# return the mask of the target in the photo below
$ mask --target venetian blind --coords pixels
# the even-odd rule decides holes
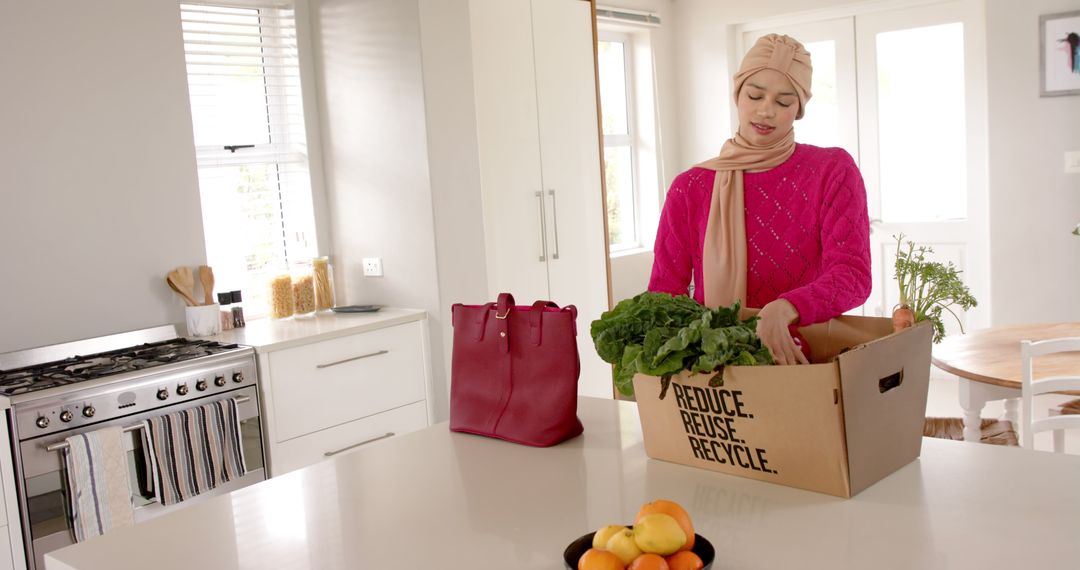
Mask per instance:
[[[312,258],[316,250],[310,179],[301,90],[294,9],[284,5],[244,6],[181,4],[181,16],[208,263],[214,268],[219,290],[243,289],[248,315],[265,313],[267,282],[276,273],[286,270],[289,263]]]

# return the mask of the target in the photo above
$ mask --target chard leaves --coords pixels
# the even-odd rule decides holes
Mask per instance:
[[[756,316],[741,322],[738,317],[739,304],[713,309],[703,306],[685,295],[673,296],[669,294],[647,292],[622,301],[591,324],[591,335],[598,353],[602,359],[615,365],[615,383],[620,392],[626,395],[633,395],[632,377],[638,373],[659,377],[665,382],[683,370],[701,373],[720,371],[727,365],[749,365],[772,364],[771,357],[756,335]]]

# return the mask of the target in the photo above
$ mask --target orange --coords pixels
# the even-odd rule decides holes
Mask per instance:
[[[680,551],[666,558],[670,570],[701,570],[704,564],[698,555],[690,551]]]
[[[626,570],[670,570],[669,566],[663,557],[657,554],[649,553],[645,553],[633,560]]]
[[[659,499],[643,505],[634,520],[635,524],[643,517],[649,514],[654,514],[659,513],[668,515],[675,519],[686,535],[687,539],[680,551],[687,551],[692,549],[695,539],[695,531],[690,516],[682,506],[673,501],[663,499]]]
[[[625,567],[619,558],[614,554],[605,550],[590,548],[579,558],[578,565],[578,570],[625,570]]]

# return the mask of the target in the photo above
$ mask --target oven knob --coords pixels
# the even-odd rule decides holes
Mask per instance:
[[[178,395],[183,396],[188,394],[189,390],[189,389],[186,383],[185,384],[181,384],[178,386],[176,391]]]
[[[60,414],[61,421],[66,422],[70,422],[73,417],[71,411],[67,410],[63,410]]]
[[[165,400],[169,397],[169,393],[167,389],[162,388],[157,391],[157,399],[161,400]]]
[[[206,380],[199,380],[196,384],[196,390],[200,391],[204,391],[207,389],[208,385]]]
[[[95,408],[92,406],[87,406],[83,408],[82,415],[87,418],[93,417],[95,413]]]
[[[39,416],[35,422],[38,427],[43,429],[48,427],[49,423],[50,423],[48,418],[43,416]]]
[[[232,376],[232,380],[237,383],[239,383],[243,382],[244,378],[243,372],[241,371],[239,372],[235,372]]]
[[[226,383],[225,377],[220,375],[215,377],[214,382],[215,386],[221,387],[225,385]]]

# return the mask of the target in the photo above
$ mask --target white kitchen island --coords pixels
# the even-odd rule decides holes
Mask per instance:
[[[1080,457],[924,438],[922,457],[849,500],[648,459],[643,448],[635,404],[582,397],[579,412],[585,426],[585,435],[552,448],[536,449],[480,437],[449,432],[445,423],[372,445],[136,526],[45,555],[49,570],[220,569],[559,569],[563,548],[575,538],[608,523],[629,523],[643,501],[667,497],[686,505],[699,533],[710,540],[718,550],[714,569],[977,569],[1017,567],[1074,568],[1080,556]]]

